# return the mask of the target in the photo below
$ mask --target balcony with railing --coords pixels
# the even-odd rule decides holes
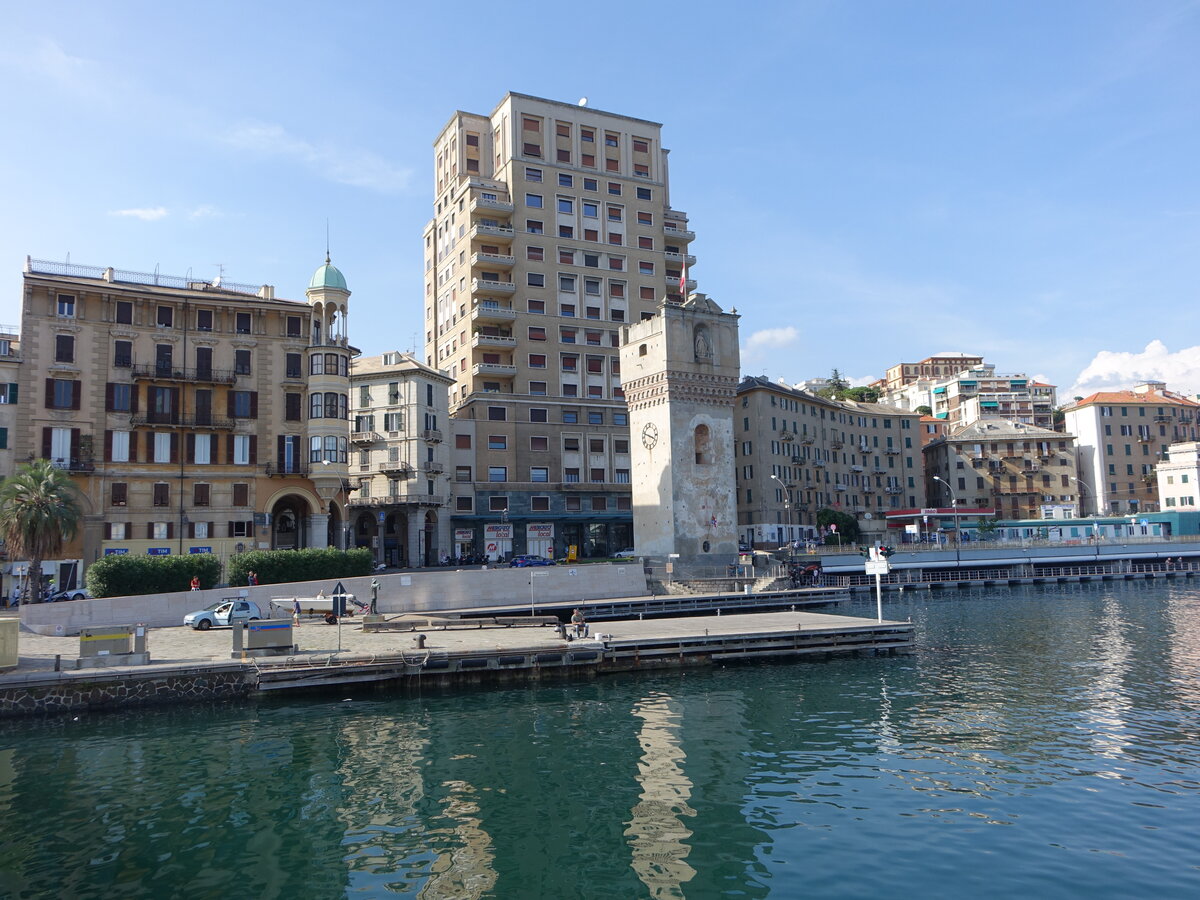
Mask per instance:
[[[53,467],[67,471],[71,473],[90,473],[95,471],[94,457],[51,458],[50,462]]]
[[[280,465],[275,462],[268,462],[265,467],[265,474],[269,477],[307,477],[310,471],[307,465],[299,462],[287,463]]]
[[[505,323],[514,321],[518,313],[510,307],[503,307],[498,304],[481,303],[471,311],[471,322],[494,322]]]
[[[471,230],[471,235],[472,239],[507,239],[511,240],[514,236],[514,229],[506,225],[497,225],[482,223],[476,223]]]
[[[517,368],[515,365],[496,363],[479,363],[472,366],[472,376],[515,377],[517,373]]]
[[[137,363],[130,366],[134,378],[140,380],[146,379],[150,380],[218,384],[235,384],[238,376],[233,370],[206,368],[192,368],[154,363]]]
[[[414,473],[413,467],[406,461],[386,461],[379,464],[378,469],[380,473],[390,478],[405,479],[412,477]]]
[[[892,447],[887,447],[884,451],[885,455],[891,456],[896,455],[900,455],[902,451],[898,448]]]
[[[695,265],[697,259],[695,255],[687,254],[671,251],[664,251],[663,255],[666,262],[671,262],[675,263],[686,264],[689,268]]]
[[[237,420],[223,417],[216,417],[208,414],[186,415],[175,413],[150,411],[132,415],[129,420],[133,426],[162,426],[198,429],[233,430],[237,424]]]
[[[445,469],[444,463],[432,461],[427,461],[422,464],[422,472],[428,475],[439,475],[444,473]]]
[[[685,242],[689,242],[695,239],[695,232],[684,228],[674,228],[664,225],[663,233],[666,240],[677,240]]]
[[[470,212],[510,214],[514,211],[514,205],[511,201],[481,197],[477,197],[472,199],[470,206]]]
[[[364,445],[380,442],[384,439],[379,432],[373,431],[355,431],[350,434],[350,440],[351,444]]]
[[[471,343],[472,348],[489,347],[515,347],[516,343],[515,337],[504,335],[493,335],[482,333],[477,333],[473,335]]]
[[[479,266],[486,266],[511,269],[515,264],[515,257],[511,255],[503,255],[481,252],[472,253],[471,260],[472,267]]]
[[[502,282],[476,278],[471,281],[473,293],[485,295],[505,296],[509,296],[515,293],[515,284],[512,282]]]
[[[443,439],[443,434],[440,430],[434,429],[426,429],[420,432],[420,439],[430,443],[440,443]]]
[[[843,449],[844,445],[842,441],[838,440],[834,440],[829,442],[829,447],[834,450],[838,450]]]
[[[665,277],[666,284],[670,287],[678,288],[680,281],[680,272],[674,275],[668,274]],[[690,293],[696,290],[697,284],[696,279],[686,279],[686,291]]]

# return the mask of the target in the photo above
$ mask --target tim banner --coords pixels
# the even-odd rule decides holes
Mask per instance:
[[[152,547],[147,549],[147,555],[164,556],[171,554],[171,548],[167,547]]]

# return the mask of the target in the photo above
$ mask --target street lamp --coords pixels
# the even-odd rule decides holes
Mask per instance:
[[[935,475],[931,478],[945,487],[950,494],[954,511],[955,534],[956,568],[960,563],[960,540],[959,517],[957,506],[957,499],[953,490],[949,483],[937,475]]]
[[[788,527],[789,547],[789,559],[791,556],[793,535],[791,534],[792,520],[792,511],[791,492],[789,487],[780,479],[778,475],[772,473],[769,477],[779,483],[784,492],[784,502],[786,522]]]
[[[535,616],[534,581],[535,577],[546,577],[551,573],[545,572],[535,572],[531,571],[530,574],[531,602],[531,616]]]
[[[1080,487],[1080,518],[1085,517],[1086,509],[1083,502],[1083,496],[1086,490],[1086,483],[1074,476],[1067,475],[1068,479],[1075,482]],[[1097,509],[1097,515],[1099,512],[1098,507]]]

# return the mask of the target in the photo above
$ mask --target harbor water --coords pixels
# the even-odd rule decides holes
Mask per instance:
[[[0,897],[290,897],[561,898],[714,897],[1200,897],[1200,592],[1191,583],[1158,581],[904,593],[885,596],[885,617],[915,622],[917,648],[905,656],[759,664],[498,689],[395,695],[380,690],[215,706],[7,721],[0,732]],[[871,617],[875,600],[863,597],[838,610]]]

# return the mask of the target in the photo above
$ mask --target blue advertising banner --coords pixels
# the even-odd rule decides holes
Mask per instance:
[[[163,556],[171,554],[171,549],[168,547],[153,547],[148,549],[146,554],[150,555]]]
[[[128,554],[128,548],[107,548],[105,551],[105,555],[124,555]]]
[[[212,552],[211,547],[204,546],[206,547],[189,547],[189,554],[211,554]]]

